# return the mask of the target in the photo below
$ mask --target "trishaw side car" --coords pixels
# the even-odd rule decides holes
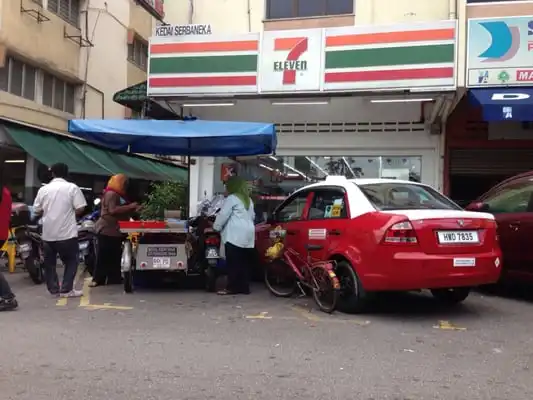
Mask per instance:
[[[191,181],[190,166],[190,156],[230,157],[274,154],[277,142],[274,124],[265,123],[229,122],[193,120],[174,120],[170,121],[160,120],[70,120],[69,125],[69,132],[88,141],[120,151],[147,154],[170,155],[184,155],[189,157],[188,180]],[[185,244],[188,230],[185,220],[182,227],[170,227],[165,225],[148,227],[146,221],[142,227],[133,226],[120,228],[126,234],[135,232],[138,236],[138,241],[127,240],[124,245],[122,260],[122,269],[126,292],[133,292],[133,278],[136,271],[147,270],[180,271],[189,274],[191,269],[187,262],[188,256]]]

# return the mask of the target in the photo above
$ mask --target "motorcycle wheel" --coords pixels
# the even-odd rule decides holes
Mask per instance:
[[[28,272],[31,279],[35,284],[43,284],[44,280],[43,266],[38,258],[33,255],[29,256],[24,262],[25,267]]]
[[[133,274],[131,270],[123,272],[123,279],[124,291],[127,293],[133,293],[134,289],[133,278]]]

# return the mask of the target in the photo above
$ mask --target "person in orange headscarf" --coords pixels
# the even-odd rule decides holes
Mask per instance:
[[[101,208],[100,217],[96,224],[96,230],[98,243],[96,268],[93,276],[92,287],[108,284],[121,284],[121,267],[120,267],[122,248],[122,244],[124,237],[120,230],[119,221],[128,219],[132,213],[138,211],[140,207],[137,203],[130,203],[127,199],[128,178],[123,174],[118,174],[111,177],[105,189],[101,202]]]

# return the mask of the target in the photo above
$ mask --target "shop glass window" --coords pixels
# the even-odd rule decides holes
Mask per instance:
[[[48,5],[47,7],[49,11],[57,15],[69,23],[77,27],[79,26],[80,4],[80,0],[48,0]]]
[[[275,213],[277,222],[287,222],[300,220],[302,216],[304,208],[305,208],[307,199],[309,192],[303,192],[298,194],[294,197],[287,203],[281,206]]]
[[[312,220],[323,219],[341,219],[347,217],[347,211],[345,205],[345,201],[344,192],[341,190],[327,189],[329,190],[316,190],[314,193],[309,212],[308,219]]]
[[[53,107],[54,83],[54,77],[48,73],[44,73],[43,82],[43,104],[50,107]]]
[[[267,0],[266,14],[268,19],[298,18],[313,17],[317,17],[329,15],[335,15],[352,14],[354,10],[354,0]]]
[[[23,82],[24,65],[21,61],[10,59],[10,73],[9,92],[13,94],[18,96],[22,96]]]
[[[36,68],[26,64],[24,65],[23,84],[23,91],[22,95],[27,99],[31,100],[35,100],[35,95],[36,73]]]
[[[527,181],[523,181],[511,186],[506,187],[490,196],[483,202],[489,207],[489,211],[496,214],[501,213],[510,213],[533,212],[533,182]]]
[[[394,183],[384,182],[382,183],[365,184],[358,186],[375,208],[379,210],[397,210],[420,209],[453,210],[461,210],[461,208],[453,202],[437,191],[427,186],[405,183]]]
[[[0,90],[6,91],[15,95],[24,97],[30,100],[35,100],[35,88],[37,76],[36,72],[36,68],[12,57],[6,57],[4,67],[0,69]]]

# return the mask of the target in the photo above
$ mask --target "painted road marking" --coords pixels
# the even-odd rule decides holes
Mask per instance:
[[[90,305],[90,284],[92,280],[92,278],[88,277],[89,278],[85,278],[82,290],[83,294],[81,298],[80,299],[79,307],[86,307]]]
[[[74,287],[76,287],[77,281],[78,283],[84,273],[84,269],[79,267],[74,281]],[[68,303],[68,298],[61,298],[57,300],[56,305],[57,306],[66,306]]]
[[[84,306],[85,309],[92,310],[132,310],[133,308],[134,307],[121,306],[117,306],[113,305],[110,303],[105,303],[101,305],[91,304]]]
[[[433,328],[437,329],[448,330],[465,331],[468,329],[465,327],[460,327],[453,324],[448,321],[447,321],[442,320],[438,322],[438,325],[434,325]]]
[[[323,320],[318,316],[314,315],[308,310],[300,306],[294,306],[290,308],[299,314],[306,319],[315,322],[319,322]]]
[[[272,319],[272,317],[267,315],[269,313],[267,312],[260,312],[259,314],[255,315],[250,315],[244,317],[247,319]]]
[[[56,306],[66,306],[68,301],[68,298],[59,298],[56,303]]]

